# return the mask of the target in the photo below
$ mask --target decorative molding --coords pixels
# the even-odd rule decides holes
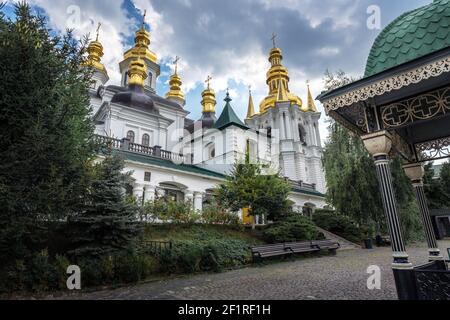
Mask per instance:
[[[421,162],[436,160],[442,159],[450,157],[450,137],[444,138],[428,142],[420,143],[415,145],[415,149],[418,156]]]
[[[450,87],[445,88],[428,93],[397,103],[384,106],[380,109],[381,113],[381,118],[383,126],[387,129],[396,128],[415,122],[429,119],[450,113]]]
[[[369,98],[373,98],[395,90],[398,90],[407,86],[418,83],[424,80],[439,76],[447,72],[450,72],[450,57],[446,58],[437,60],[429,64],[420,67],[377,82],[359,89],[352,91],[330,99],[323,102],[324,107],[328,114],[328,112],[349,106],[355,103],[368,100]]]

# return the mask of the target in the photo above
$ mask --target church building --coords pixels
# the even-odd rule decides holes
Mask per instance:
[[[156,84],[161,71],[157,56],[150,48],[151,39],[144,23],[136,33],[134,46],[124,53],[123,59],[120,63],[121,82],[118,86],[109,84],[108,72],[101,60],[104,52],[98,36],[88,47],[88,65],[94,69],[94,82],[89,92],[91,98],[92,116],[96,126],[96,138],[118,150],[126,158],[126,171],[132,171],[135,184],[128,190],[142,202],[164,197],[179,201],[191,202],[195,210],[202,211],[203,205],[210,197],[214,188],[223,181],[235,163],[249,158],[271,172],[278,172],[292,184],[291,200],[295,203],[294,210],[300,213],[311,215],[315,208],[325,208],[326,184],[321,160],[322,150],[319,128],[320,113],[317,109],[308,86],[307,104],[290,91],[288,70],[282,63],[282,51],[274,45],[269,54],[270,69],[267,74],[268,95],[260,104],[257,111],[250,91],[247,118],[240,119],[233,108],[232,101],[228,92],[224,98],[224,108],[222,114],[216,114],[217,100],[208,76],[200,105],[191,108],[202,108],[202,117],[190,120],[182,87],[182,80],[177,67],[169,80],[170,91],[160,96],[156,91]],[[248,218],[242,215],[244,222],[249,223]],[[257,222],[265,223],[262,216]]]

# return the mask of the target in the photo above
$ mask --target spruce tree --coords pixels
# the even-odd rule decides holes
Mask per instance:
[[[124,167],[124,161],[118,153],[109,153],[101,163],[95,165],[93,172],[93,180],[86,198],[84,210],[69,219],[69,226],[72,250],[69,255],[76,258],[96,258],[121,252],[131,251],[141,232],[141,225],[137,222],[138,214],[138,209],[135,203],[126,198],[124,191],[127,185],[132,183],[131,173],[123,173]]]
[[[84,56],[86,41],[76,41],[70,32],[59,36],[47,29],[45,18],[34,14],[26,3],[16,4],[14,19],[7,18],[2,9],[0,16],[0,151],[0,269],[10,264],[29,259],[32,252],[45,245],[48,225],[52,221],[63,221],[69,213],[75,211],[80,205],[85,184],[85,173],[94,155],[94,148],[89,142],[93,132],[93,125],[89,118],[89,104],[88,89],[91,83],[91,75],[89,71],[80,67],[85,60]]]

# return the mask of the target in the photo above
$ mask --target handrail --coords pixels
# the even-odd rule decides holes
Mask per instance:
[[[143,145],[132,142],[128,139],[124,139],[120,140],[115,138],[98,135],[94,135],[94,141],[103,146],[114,149],[119,150],[145,155],[157,158],[172,161],[178,163],[191,164],[193,163],[193,159],[192,155],[188,155],[178,154],[168,151],[164,150],[157,146],[153,147]]]

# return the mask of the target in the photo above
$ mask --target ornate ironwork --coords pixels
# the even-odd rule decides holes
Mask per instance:
[[[437,160],[446,158],[450,157],[450,137],[444,138],[428,142],[420,143],[415,145],[415,148],[418,160],[423,162],[433,160]]]
[[[417,289],[418,298],[421,300],[450,300],[450,272],[444,268],[444,264],[440,265],[436,262],[433,262],[415,269],[415,274]]]
[[[417,121],[425,120],[450,113],[450,87],[438,90],[404,101],[384,106],[380,109],[381,113],[381,118],[383,126],[387,129],[397,128]]]
[[[450,57],[446,57],[435,61],[431,63],[402,73],[366,86],[327,100],[323,102],[323,104],[327,112],[346,107],[358,102],[365,101],[376,96],[380,96],[392,91],[397,90],[410,85],[419,83],[424,80],[439,76],[447,72],[450,72]]]

